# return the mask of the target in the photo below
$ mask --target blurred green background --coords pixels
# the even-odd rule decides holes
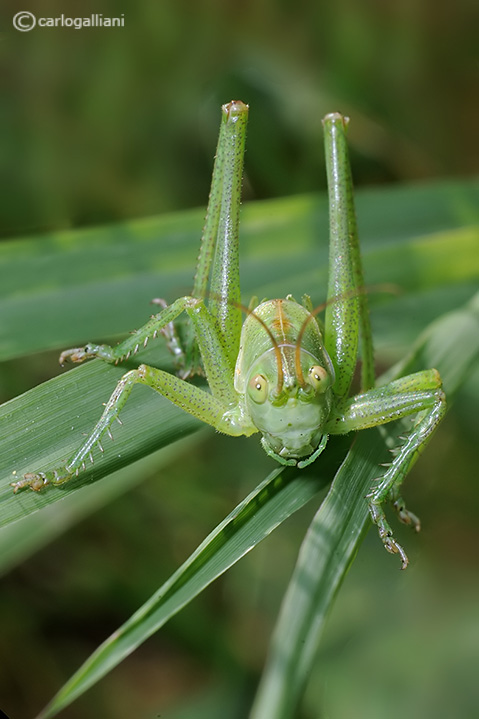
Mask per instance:
[[[205,204],[220,104],[236,97],[251,104],[247,168],[249,196],[258,199],[323,187],[320,117],[335,108],[353,117],[354,170],[357,183],[410,180],[427,177],[461,175],[478,171],[477,32],[478,10],[476,0],[460,0],[455,3],[409,0],[400,2],[340,0],[336,3],[264,0],[260,3],[192,2],[185,0],[129,3],[86,0],[80,7],[83,14],[125,15],[125,27],[114,30],[45,28],[23,33],[12,30],[11,19],[19,4],[8,0],[2,4],[2,40],[0,51],[6,64],[1,123],[4,180],[7,184],[1,205],[1,227],[4,235],[105,222]],[[28,9],[48,17],[66,12],[65,3],[42,0]]]
[[[56,230],[103,224],[206,204],[221,103],[237,97],[251,104],[244,198],[250,200],[325,189],[320,117],[336,108],[354,119],[349,137],[356,186],[477,174],[479,110],[478,2],[469,0],[450,3],[434,0],[309,2],[305,0],[230,3],[213,0],[124,3],[86,0],[80,6],[44,0],[23,7],[42,16],[126,15],[123,29],[36,29],[22,34],[11,27],[18,3],[5,0],[0,11],[3,76],[0,122],[1,170],[0,225],[3,238]],[[370,533],[339,597],[308,692],[304,718],[408,717],[474,717],[479,703],[476,675],[479,658],[477,488],[469,488],[477,472],[476,396],[464,392],[458,399],[459,412],[447,423],[406,490],[410,505],[427,519],[427,530],[417,539],[406,535],[413,566],[404,576]],[[209,437],[204,443],[189,440],[183,462],[175,461],[159,480],[156,475],[76,527],[5,578],[0,593],[0,707],[14,719],[31,718],[96,646],[141,604],[245,493],[267,465],[258,443]],[[312,507],[296,516],[62,716],[69,717],[202,719],[246,717],[271,630]],[[3,400],[56,371],[49,354],[34,361],[5,366],[2,384]],[[437,472],[451,480],[435,488]]]

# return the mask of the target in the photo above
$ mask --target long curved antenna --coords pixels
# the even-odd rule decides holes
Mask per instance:
[[[298,382],[303,389],[306,385],[301,365],[301,343],[307,326],[310,321],[313,318],[327,307],[329,303],[333,301],[333,299],[323,303],[312,310],[308,315],[302,324],[298,334],[295,346],[295,369]]]
[[[330,305],[338,301],[355,297],[362,294],[369,294],[375,292],[383,292],[387,293],[398,294],[400,290],[396,285],[386,283],[382,284],[359,288],[354,289],[349,292],[340,294],[330,299],[313,309],[305,319],[299,331],[295,346],[295,369],[298,382],[304,388],[306,384],[301,366],[301,343],[308,324],[314,317],[324,310]]]
[[[277,381],[276,392],[279,396],[283,388],[284,376],[281,353],[279,346],[273,334],[270,329],[266,324],[253,310],[238,302],[232,301],[232,304],[236,306],[248,315],[253,317],[257,320],[267,333],[271,341],[274,350],[277,367]]]
[[[266,332],[271,340],[272,348],[274,349],[277,368],[277,382],[276,391],[279,396],[283,388],[284,380],[284,376],[281,353],[279,346],[272,332],[263,320],[251,309],[237,301],[220,297],[214,293],[208,292],[206,297],[214,297],[214,299],[228,302],[231,305],[236,307],[242,311],[248,316],[254,317],[260,324]]]

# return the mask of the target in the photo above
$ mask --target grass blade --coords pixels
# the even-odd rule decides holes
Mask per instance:
[[[335,444],[335,450],[329,454],[320,474],[313,476],[306,471],[298,472],[296,468],[276,469],[244,500],[233,511],[204,541],[190,557],[152,597],[121,627],[99,647],[59,692],[37,719],[49,719],[73,701],[119,663],[213,581],[267,536],[288,517],[299,509],[330,481],[348,446],[348,441],[343,438]]]
[[[350,565],[369,526],[367,506],[364,500],[372,480],[378,474],[378,464],[385,459],[384,444],[375,429],[360,433],[337,475],[331,488],[309,528],[302,545],[292,579],[282,604],[281,613],[271,647],[271,653],[251,715],[251,719],[281,719],[293,716],[298,700],[302,693],[317,647],[318,640],[324,621]]]
[[[101,402],[107,400],[125,369],[94,361],[55,378],[4,404],[0,409],[0,431],[2,454],[2,464],[0,472],[0,528],[66,497],[72,492],[91,491],[97,480],[202,427],[201,423],[149,390],[135,392],[122,413],[123,426],[112,429],[115,442],[104,440],[104,455],[76,479],[61,487],[52,487],[41,493],[35,493],[28,490],[15,495],[9,483],[29,471],[52,468],[67,459],[81,441],[82,434],[88,432],[101,414]],[[98,449],[95,459],[101,454]]]
[[[116,336],[142,324],[145,320],[151,298],[160,296],[170,301],[190,291],[204,211],[194,210],[103,227],[66,231],[18,240],[5,241],[0,244],[0,265],[3,271],[0,287],[0,359],[4,360],[47,349],[73,346],[85,341]],[[475,181],[459,182],[455,181],[412,186],[359,190],[356,201],[368,283],[395,282],[407,290],[477,280],[479,258],[472,248],[477,247],[479,182]],[[254,294],[270,297],[309,292],[317,304],[324,300],[327,282],[328,231],[328,208],[325,196],[299,196],[248,204],[243,208],[241,224],[242,290],[245,299]]]
[[[68,530],[79,521],[109,504],[124,493],[129,491],[150,476],[152,472],[167,476],[162,470],[180,456],[192,451],[201,440],[201,432],[197,435],[188,437],[113,473],[109,481],[90,484],[83,491],[63,492],[60,503],[55,502],[43,507],[42,512],[33,512],[18,520],[7,524],[0,528],[0,575],[4,574],[38,551]]]
[[[387,454],[384,437],[389,435],[389,427],[359,433],[350,452],[337,474],[327,497],[313,520],[302,545],[294,572],[283,602],[268,660],[251,714],[251,719],[291,719],[304,689],[315,655],[320,635],[331,606],[363,537],[370,525],[366,503],[364,499],[378,473],[378,465],[385,460]],[[440,319],[420,337],[408,360],[396,369],[395,376],[399,376],[398,371],[415,371],[426,366],[436,366],[441,373],[448,400],[452,397],[479,356],[479,294],[467,306]]]

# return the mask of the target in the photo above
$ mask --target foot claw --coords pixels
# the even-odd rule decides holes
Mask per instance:
[[[29,488],[33,491],[41,491],[49,482],[45,473],[39,472],[37,473],[26,473],[22,479],[15,482],[9,483],[13,488],[14,494],[24,489]]]
[[[69,480],[72,475],[66,470],[59,472],[55,470],[45,472],[32,472],[26,473],[22,479],[11,483],[14,494],[28,488],[35,492],[39,492],[49,485],[59,485]]]
[[[393,554],[399,554],[401,559],[401,570],[406,569],[409,563],[409,560],[404,550],[400,544],[392,537],[392,533],[387,531],[383,532],[380,528],[379,533],[383,544],[387,551]]]
[[[88,351],[88,346],[80,348],[73,348],[62,352],[59,358],[59,363],[63,366],[65,362],[70,361],[74,363],[80,363],[95,356],[95,355]]]

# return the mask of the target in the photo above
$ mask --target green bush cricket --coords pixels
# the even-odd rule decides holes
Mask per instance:
[[[329,434],[340,434],[381,425],[413,414],[418,419],[367,497],[370,515],[388,552],[400,554],[402,569],[409,563],[403,548],[395,541],[381,505],[390,499],[401,521],[419,530],[419,520],[406,509],[399,492],[403,480],[445,413],[445,399],[438,372],[433,369],[406,376],[374,389],[373,350],[366,293],[363,278],[346,139],[347,119],[334,112],[323,119],[330,208],[330,251],[329,282],[323,335],[307,295],[300,305],[292,298],[269,300],[248,309],[243,325],[239,273],[239,214],[248,106],[238,100],[222,106],[222,117],[209,202],[192,293],[168,305],[159,299],[163,309],[116,347],[92,344],[63,352],[59,361],[81,362],[94,357],[117,363],[131,356],[160,333],[164,335],[179,364],[177,376],[143,364],[125,374],[111,396],[97,425],[73,456],[59,469],[27,473],[22,480],[12,483],[15,492],[27,487],[38,492],[48,485],[61,485],[82,470],[96,445],[103,451],[100,438],[108,432],[136,383],[147,385],[187,412],[225,434],[233,436],[262,434],[261,442],[268,455],[282,464],[303,467],[315,461],[325,448]],[[360,394],[348,396],[357,361],[359,345],[362,362]],[[185,311],[191,320],[191,331],[180,340],[173,323]],[[209,386],[209,392],[186,381],[201,365]]]

